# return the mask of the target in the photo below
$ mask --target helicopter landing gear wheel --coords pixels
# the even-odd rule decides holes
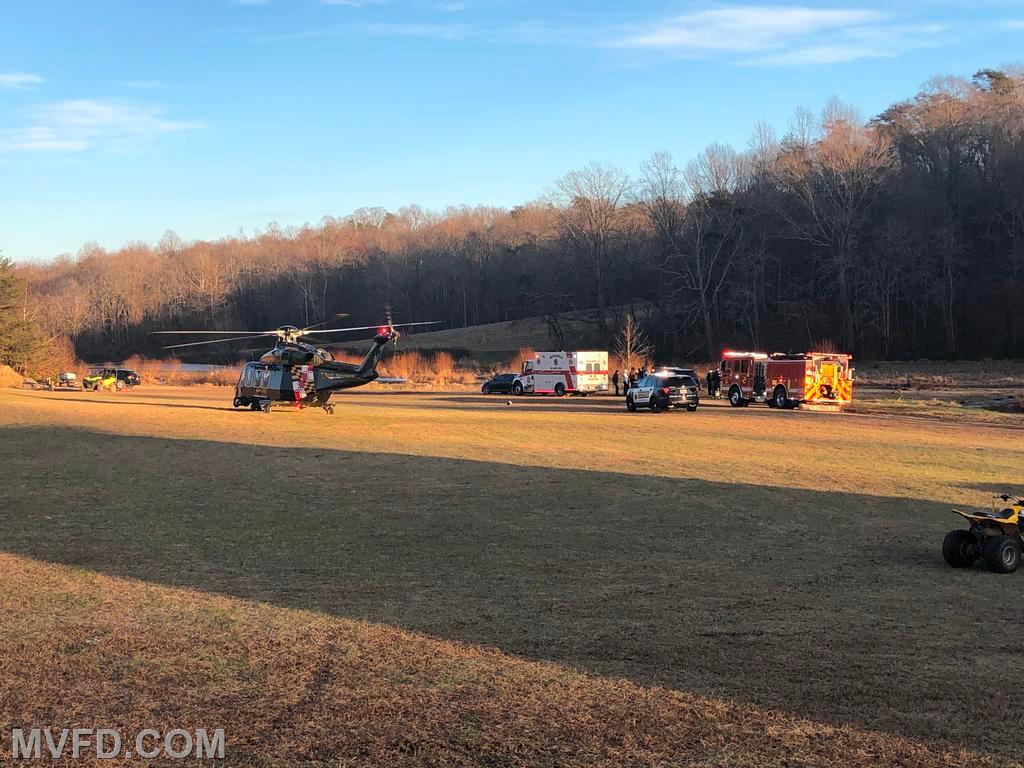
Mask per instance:
[[[242,405],[241,400],[237,397],[235,397],[233,401],[233,406],[234,408],[238,408]]]
[[[324,407],[325,412],[329,415],[333,415],[335,410],[333,405],[331,404],[325,404]]]
[[[259,405],[260,410],[264,413],[270,414],[271,410],[271,405],[270,401],[265,401]]]

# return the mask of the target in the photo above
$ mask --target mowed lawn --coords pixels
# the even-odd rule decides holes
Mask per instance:
[[[336,415],[280,409],[268,415],[230,409],[231,390],[153,387],[125,395],[0,391],[0,735],[12,726],[225,727],[230,765],[906,765],[1015,765],[1024,760],[1024,571],[1009,577],[945,567],[939,551],[955,505],[987,505],[996,490],[1024,492],[1024,429],[918,419],[704,407],[696,413],[628,414],[612,399],[550,400],[365,390],[336,398]]]

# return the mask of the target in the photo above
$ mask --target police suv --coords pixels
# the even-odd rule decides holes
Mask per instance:
[[[654,412],[675,408],[685,407],[690,412],[696,411],[699,403],[699,389],[697,380],[693,375],[676,373],[673,369],[665,369],[644,376],[637,382],[636,386],[628,389],[626,396],[626,409],[631,412],[639,408],[649,408]]]

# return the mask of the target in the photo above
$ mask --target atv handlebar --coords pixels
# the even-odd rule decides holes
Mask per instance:
[[[1012,501],[1014,505],[1020,506],[1024,506],[1024,501],[1019,497],[1014,496],[1005,494],[999,496],[1000,499],[1005,502],[1010,502]]]

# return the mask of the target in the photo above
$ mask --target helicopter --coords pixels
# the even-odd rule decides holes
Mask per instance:
[[[190,334],[221,335],[232,334],[229,338],[170,345],[163,349],[178,349],[210,344],[244,341],[265,337],[277,337],[274,348],[263,354],[259,361],[245,362],[236,385],[233,406],[269,413],[274,402],[288,403],[298,408],[317,407],[332,415],[335,407],[329,401],[335,391],[359,387],[374,381],[382,383],[404,383],[404,379],[382,377],[375,371],[388,343],[396,343],[400,335],[397,328],[438,324],[434,322],[391,324],[390,317],[385,325],[326,329],[320,328],[324,323],[304,328],[286,324],[270,331],[234,331],[178,330],[153,332],[162,335],[183,335]],[[315,344],[311,334],[315,329],[315,335],[372,330],[377,331],[369,351],[361,363],[353,364],[335,360],[331,352]]]

